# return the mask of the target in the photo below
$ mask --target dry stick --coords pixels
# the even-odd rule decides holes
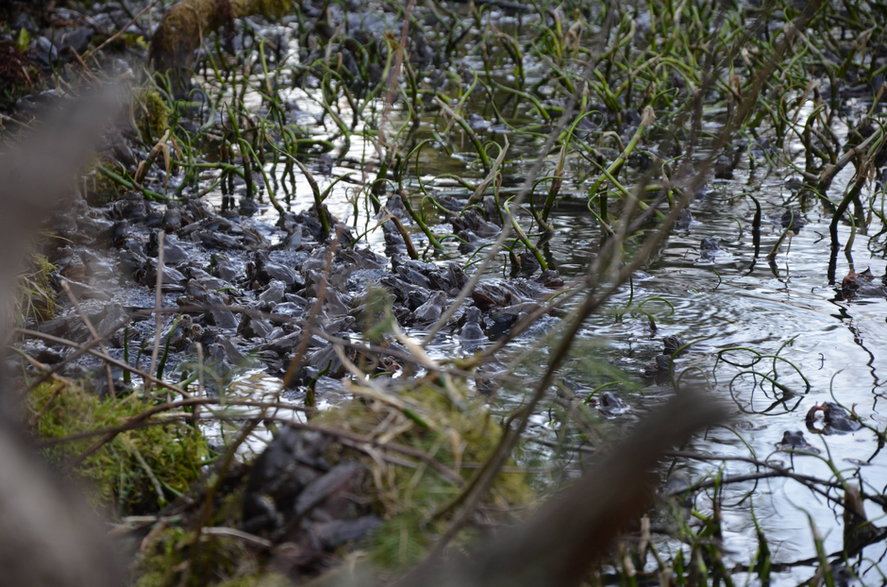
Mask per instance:
[[[152,414],[162,410],[149,410],[149,411],[129,419],[123,426],[110,430],[81,453],[72,463],[74,467],[78,466],[108,443],[114,440],[120,434],[128,430],[141,427],[138,423],[146,421]],[[184,400],[188,402],[193,400]]]
[[[882,126],[869,137],[858,145],[848,150],[836,163],[825,168],[819,178],[817,186],[820,192],[825,193],[837,173],[851,161],[858,160],[854,184],[846,190],[841,201],[835,209],[829,227],[831,246],[831,251],[828,272],[829,283],[834,283],[837,259],[836,258],[839,247],[838,236],[838,226],[844,214],[851,203],[858,195],[867,179],[865,172],[865,164],[864,160],[871,142],[882,140],[886,129]],[[848,247],[852,246],[852,235],[847,243]]]
[[[879,127],[876,131],[862,142],[847,151],[833,164],[826,166],[818,177],[815,178],[817,187],[824,192],[830,185],[835,176],[848,164],[855,159],[864,155],[867,150],[872,143],[877,140],[881,140],[887,130],[883,127]]]
[[[464,481],[460,475],[429,454],[413,447],[389,441],[381,441],[370,436],[362,435],[348,431],[295,422],[287,422],[293,427],[310,431],[314,431],[338,438],[340,442],[347,443],[353,448],[368,453],[366,446],[371,446],[396,452],[418,459],[439,473],[446,479],[457,486],[464,486]]]
[[[167,525],[171,522],[176,523],[181,522],[182,515],[167,516],[155,515],[153,516],[127,516],[117,524],[113,524],[113,529],[108,533],[113,536],[124,535],[134,533],[143,528],[161,523]],[[210,526],[203,529],[203,534],[211,536],[224,536],[230,538],[235,538],[259,550],[270,550],[274,547],[274,543],[267,539],[236,528],[230,528],[226,526]]]
[[[25,435],[13,423],[16,417],[10,412],[0,432],[0,457],[4,470],[0,483],[4,564],[3,583],[15,585],[51,584],[60,586],[89,585],[96,587],[124,584],[126,575],[115,551],[106,543],[104,533],[92,508],[87,507],[85,498],[69,486],[63,488],[61,477],[52,474],[27,446]],[[44,121],[38,125],[35,132],[18,138],[15,142],[4,141],[0,169],[3,179],[0,218],[3,222],[0,267],[1,298],[4,304],[10,302],[17,273],[26,256],[29,243],[37,236],[40,222],[70,200],[75,180],[95,156],[93,152],[110,122],[116,120],[120,95],[93,92],[79,100],[63,99],[44,112]],[[6,341],[14,330],[4,314],[2,334]]]
[[[204,527],[202,530],[202,535],[217,536],[222,536],[230,538],[235,538],[254,548],[269,550],[274,546],[272,541],[238,529],[227,527]]]
[[[89,318],[83,311],[79,301],[73,293],[67,281],[64,277],[61,281],[61,287],[65,292],[75,309],[75,310],[88,329],[92,337],[97,343],[101,351],[106,354],[110,354],[102,341],[103,337],[100,336]],[[108,387],[108,391],[112,398],[116,396],[112,370],[110,365],[105,364]]]
[[[495,241],[488,249],[475,271],[451,304],[429,331],[421,343],[423,347],[427,346],[450,319],[473,290],[501,250],[511,231],[513,219],[511,213],[507,211],[503,229]],[[572,112],[578,102],[581,87],[569,96],[564,106],[563,114],[552,129],[540,150],[540,154],[531,167],[524,182],[513,200],[513,204],[517,209],[521,206],[532,191],[536,180],[541,172],[548,154],[554,146],[562,132],[570,125]],[[582,75],[583,79],[589,78],[597,65],[592,58],[588,63]],[[606,30],[602,31],[601,38],[607,38],[613,23],[608,20]],[[438,102],[447,110],[448,106],[438,98]],[[597,47],[599,54],[603,47]]]
[[[209,406],[217,404],[224,406],[253,407],[269,409],[274,408],[281,408],[299,411],[307,411],[304,406],[278,402],[263,402],[251,400],[239,400],[231,401],[218,398],[191,398],[164,403],[135,416],[118,426],[78,433],[61,438],[40,441],[37,446],[43,448],[99,436],[114,436],[127,431],[154,425],[165,425],[167,421],[151,421],[152,417],[160,413],[184,407]],[[447,480],[458,486],[464,485],[464,481],[459,474],[427,453],[411,446],[389,441],[384,441],[365,435],[340,429],[299,422],[276,416],[251,416],[238,419],[260,423],[266,420],[273,420],[301,430],[316,432],[336,438],[341,442],[363,452],[367,451],[366,447],[371,446],[398,453],[420,460],[438,472]],[[225,420],[223,416],[206,415],[201,420]],[[192,414],[184,414],[176,417],[190,419]]]
[[[360,389],[354,389],[354,393],[368,399],[376,400],[377,401],[402,412],[408,407],[405,401],[393,394],[387,394],[381,386],[376,384],[359,369],[345,354],[342,345],[334,345],[333,348],[337,356],[347,371],[364,387]]]
[[[133,177],[133,183],[137,186],[141,187],[145,176],[159,155],[163,154],[165,175],[164,178],[164,189],[168,188],[171,160],[170,151],[167,142],[170,138],[171,129],[167,129],[157,141],[145,159],[140,162]]]
[[[152,374],[156,373],[155,369],[157,362],[162,334],[162,326],[165,321],[161,319],[161,313],[159,310],[163,304],[162,290],[164,262],[164,243],[165,231],[161,230],[158,234],[158,250],[156,270],[155,297],[155,317],[155,334],[149,371]],[[143,391],[147,396],[147,381]]]
[[[502,249],[512,230],[512,216],[510,211],[506,211],[506,218],[501,232],[494,242],[488,249],[475,271],[450,305],[431,328],[421,343],[423,347],[427,346],[438,332],[444,327],[471,293],[486,271]],[[520,207],[531,192],[536,179],[541,172],[545,162],[546,156],[552,149],[561,133],[569,124],[573,109],[578,100],[578,95],[572,94],[569,98],[564,108],[564,113],[549,134],[545,143],[540,150],[540,155],[533,164],[529,171],[525,180],[513,201],[515,208]],[[590,63],[586,70],[586,77],[594,69]],[[447,105],[437,99],[445,108]]]
[[[130,445],[130,450],[140,468],[143,470],[151,485],[153,490],[157,497],[159,503],[164,503],[166,500],[164,495],[163,486],[155,474],[153,470],[142,454],[140,448]],[[123,442],[127,442],[125,438]]]
[[[73,381],[62,378],[55,378],[50,388],[53,392],[41,407],[37,411],[29,410],[28,424],[30,428],[36,429],[37,425],[48,411],[52,408],[60,394],[69,389],[73,385]],[[25,358],[33,365],[39,368],[42,364],[25,354]]]
[[[225,454],[217,463],[215,470],[215,480],[208,486],[204,495],[203,506],[194,523],[192,549],[188,556],[188,560],[198,560],[202,546],[200,541],[204,528],[210,523],[215,506],[215,496],[225,481],[227,472],[234,462],[238,448],[242,445],[265,418],[268,408],[263,408],[259,415],[242,428],[234,442],[227,446]],[[193,566],[189,565],[182,581],[183,584],[191,584]],[[205,585],[207,577],[198,577]]]
[[[501,170],[502,164],[510,146],[507,135],[503,135],[504,145],[496,145],[500,148],[498,155],[491,166],[489,171],[486,176],[477,186],[467,201],[467,205],[473,204],[482,200],[484,194],[489,186],[501,176]]]
[[[453,506],[463,503],[463,507],[444,535],[436,544],[425,561],[430,565],[473,514],[481,498],[485,494],[499,470],[504,466],[528,421],[528,417],[521,417],[516,428],[509,426],[517,415],[529,416],[544,393],[553,375],[551,367],[559,364],[563,357],[556,352],[545,375],[537,386],[530,403],[510,418],[498,445],[485,465],[471,481],[468,486],[452,504]],[[505,222],[502,231],[469,280],[452,303],[433,326],[422,342],[422,346],[429,344],[435,335],[452,316],[471,292],[503,246],[511,230],[511,222]],[[520,206],[532,190],[535,179],[541,171],[547,154],[553,147],[561,133],[568,126],[573,109],[579,98],[575,92],[569,97],[563,114],[549,135],[520,190],[514,199],[516,206]],[[589,313],[598,305],[589,303],[593,299],[590,291],[584,306]],[[572,343],[568,336],[560,339],[564,354]],[[584,319],[574,321],[572,329],[575,335]],[[595,66],[590,61],[585,73],[590,74]],[[673,221],[679,212],[677,206],[671,216]]]
[[[81,73],[85,75],[91,83],[97,84],[101,82],[101,80],[97,74],[93,73],[92,69],[88,66],[82,58],[73,48],[69,48],[68,50],[74,57],[82,67]]]
[[[589,291],[579,308],[574,312],[572,320],[565,332],[560,335],[544,374],[536,385],[528,402],[512,414],[507,420],[504,433],[487,464],[472,481],[467,490],[436,515],[441,515],[462,504],[462,510],[435,548],[435,553],[439,552],[467,521],[500,469],[509,457],[528,422],[530,416],[547,391],[557,370],[565,359],[584,321],[612,295],[632,273],[644,264],[653,250],[666,236],[671,225],[677,218],[683,206],[677,206],[663,223],[663,227],[647,239],[630,263],[626,264],[612,280],[612,284],[598,293],[599,282],[589,282]],[[618,258],[615,253],[621,247],[616,238],[609,239],[591,266],[589,276],[596,276],[604,271],[604,263],[611,264]],[[686,199],[693,192],[687,191]],[[516,426],[511,425],[516,421]]]
[[[459,361],[461,365],[465,366],[467,360],[470,364],[480,364],[495,357],[510,341],[519,336],[534,324],[540,318],[572,300],[586,288],[594,284],[594,276],[590,272],[574,279],[563,287],[551,297],[547,303],[541,305],[516,322],[506,335],[491,344],[471,359]],[[667,192],[663,191],[634,222],[628,232],[632,233],[645,224],[667,197]],[[510,363],[515,368],[526,355],[538,349],[535,343]],[[684,206],[680,205],[676,208],[680,211]],[[513,369],[507,369],[510,373]]]
[[[64,437],[40,440],[35,443],[38,448],[45,448],[95,437],[121,433],[149,426],[166,424],[175,420],[192,418],[192,414],[167,414],[163,420],[150,420],[153,416],[180,408],[213,405],[217,404],[222,407],[251,407],[264,408],[277,407],[299,411],[305,411],[304,407],[299,405],[275,402],[265,402],[253,400],[229,400],[221,398],[200,398],[192,397],[187,399],[174,401],[154,406],[143,412],[129,418],[124,422],[116,426],[96,429],[69,435]],[[200,418],[206,420],[222,420],[235,419],[217,415],[213,415]],[[254,416],[243,416],[240,420],[254,420]]]
[[[243,428],[233,443],[226,447],[226,452],[216,469],[216,480],[207,489],[202,511],[196,523],[195,537],[199,540],[203,528],[210,521],[214,508],[214,496],[225,481],[225,474],[233,463],[238,449],[264,420],[271,405],[262,408],[260,413]]]
[[[806,11],[787,24],[783,28],[783,35],[776,44],[770,59],[755,74],[750,90],[742,96],[733,125],[727,124],[719,139],[727,139],[748,117],[767,80],[772,76],[777,64],[799,33],[815,15],[824,4],[826,0],[819,0],[810,5],[806,5]]]
[[[306,330],[313,327],[310,319],[292,317],[288,315],[265,312],[246,306],[231,304],[203,304],[161,308],[157,310],[147,308],[133,311],[132,315],[141,316],[149,316],[155,313],[188,313],[205,312],[213,310],[228,310],[256,318],[268,319],[274,322],[294,325]],[[356,342],[331,335],[322,330],[312,331],[312,336],[315,335],[331,343],[358,350],[390,355],[400,360],[426,366],[423,359],[412,355],[408,352],[394,348]],[[84,354],[90,353],[90,348],[96,345],[99,341],[93,340],[80,344],[70,340],[26,329],[17,329],[18,333],[27,336],[34,336],[69,346],[76,349],[72,355],[66,358],[66,363]],[[114,364],[144,378],[151,379],[152,383],[163,386],[173,391],[191,396],[174,384],[166,383],[139,369],[111,359]],[[47,369],[22,395],[27,395],[38,385],[56,374],[64,363],[60,363]],[[439,370],[459,376],[470,376],[470,372],[454,367]],[[130,316],[118,322],[110,330],[112,332],[123,326]],[[107,358],[104,354],[97,351],[94,355],[100,358]]]
[[[200,342],[195,342],[195,348],[197,360],[197,370],[198,392],[198,396],[206,396],[205,379],[205,361],[204,357],[203,346]],[[195,409],[194,415],[197,417],[199,412]]]
[[[70,346],[75,349],[74,353],[67,357],[65,360],[45,369],[43,374],[37,378],[23,391],[22,395],[26,396],[41,384],[57,374],[57,373],[63,366],[85,354],[89,353],[91,348],[112,333],[125,326],[131,318],[128,316],[117,321],[108,330],[107,334],[97,339],[93,339],[81,344],[65,339],[57,338],[56,341],[61,340],[63,345]],[[123,369],[140,375],[145,377],[144,373],[138,369],[121,363]],[[35,335],[39,337],[43,334],[36,331],[31,331],[24,329],[17,329],[19,334],[28,335]],[[177,309],[164,309],[163,312],[171,312],[178,311]],[[146,315],[150,316],[152,312],[149,310]],[[200,307],[195,311],[203,311]]]
[[[667,448],[685,443],[691,435],[725,417],[725,408],[695,393],[674,396],[666,405],[643,419],[628,435],[599,457],[581,478],[556,497],[548,500],[528,520],[503,532],[470,557],[463,557],[443,567],[436,568],[434,563],[422,565],[399,583],[399,587],[455,587],[492,586],[527,587],[539,585],[571,586],[580,584],[594,562],[606,554],[617,535],[624,530],[627,521],[644,512],[652,502],[656,479],[650,472]]]
[[[314,323],[322,311],[323,303],[325,299],[328,285],[328,277],[332,269],[333,257],[338,246],[339,240],[338,234],[328,249],[325,269],[321,275],[321,279],[317,286],[317,298],[309,313],[309,320],[302,321],[303,327],[303,334],[295,353],[284,375],[279,393],[281,393],[291,385],[293,379],[301,366],[306,354],[310,340],[315,330]]]
[[[652,110],[649,106],[644,109],[642,118],[633,135],[622,151],[619,156],[614,159],[606,169],[602,169],[602,173],[587,191],[591,194],[597,194],[600,188],[604,183],[609,180],[611,184],[619,186],[614,176],[615,176],[627,160],[638,144],[646,128],[652,123],[655,118]],[[613,236],[613,231],[606,214],[606,192],[605,190],[602,197],[600,197],[600,210],[599,215],[602,227]]]
[[[0,121],[12,123],[19,127],[23,129],[29,130],[33,130],[33,127],[30,122],[26,121],[22,121],[2,113],[0,113]],[[5,130],[4,126],[0,124],[0,130]]]
[[[417,260],[419,259],[419,255],[413,243],[410,235],[403,223],[397,216],[389,212],[386,217],[382,219],[383,222],[389,220],[393,223],[404,241],[408,256],[412,259]]]
[[[546,302],[530,312],[515,324],[506,335],[494,342],[472,358],[459,360],[459,364],[466,368],[482,363],[495,357],[501,349],[531,326],[542,316],[549,313],[568,302],[586,288],[593,286],[597,278],[590,270],[587,274],[574,279]],[[630,226],[626,222],[620,230],[620,234],[631,234],[648,222],[655,210],[665,201],[667,194],[664,190]],[[520,363],[521,359],[543,343],[539,341],[512,361],[510,365],[515,366]],[[631,192],[629,202],[631,206],[626,213],[629,217],[636,206],[637,199]],[[676,209],[678,214],[687,202],[682,202]],[[642,180],[641,185],[647,183]],[[513,371],[509,368],[507,372]]]
[[[416,364],[423,367],[447,372],[439,364],[434,362],[430,363],[428,357],[424,353],[418,353],[418,348],[410,348],[411,339],[398,334],[395,326],[395,333],[402,344],[407,348],[403,350],[393,347],[387,347],[348,340],[328,333],[321,329],[311,332],[312,336],[316,335],[334,345],[381,354],[390,355],[400,360]],[[221,304],[186,306],[164,309],[163,312],[186,312],[222,309],[241,313],[245,315],[269,320],[273,322],[296,325],[305,330],[313,327],[312,319],[298,318],[286,315],[264,312],[245,306]],[[463,376],[467,376],[471,374],[461,369],[449,369],[452,374]],[[317,310],[312,306],[309,316],[314,316]],[[300,355],[298,349],[295,355]]]
[[[461,364],[467,368],[474,364],[480,364],[491,359],[512,340],[536,322],[539,318],[576,297],[581,291],[593,286],[599,281],[590,267],[586,274],[573,280],[570,284],[564,287],[561,293],[545,304],[541,305],[516,323],[507,334],[477,354],[465,366],[466,360],[462,360]],[[668,195],[664,190],[632,223],[624,222],[619,231],[619,235],[632,234],[646,224]],[[512,359],[504,371],[510,374],[528,356],[547,344],[547,337],[542,337]],[[629,205],[626,209],[626,216],[630,216],[637,207],[637,199],[634,193],[629,194]],[[685,199],[676,208],[678,215],[689,201]],[[615,288],[607,291],[605,298],[615,292]],[[638,185],[645,185],[648,181],[642,180]],[[624,281],[618,280],[617,289]],[[616,244],[621,242],[620,237],[615,240]],[[691,193],[696,190],[687,190]]]
[[[671,223],[677,218],[679,207],[675,207],[665,226],[648,239],[648,243],[623,270],[621,275],[600,296],[596,295],[598,284],[590,283],[588,292],[582,304],[575,312],[573,320],[559,339],[542,378],[538,381],[528,402],[512,414],[506,421],[503,435],[486,464],[471,481],[467,488],[457,498],[435,515],[439,517],[461,505],[461,509],[446,532],[436,544],[429,558],[434,559],[474,514],[476,507],[511,454],[528,422],[530,416],[547,391],[555,373],[564,360],[586,318],[620,287],[624,277],[629,275],[647,260],[643,253],[649,251],[663,238]],[[616,238],[611,238],[606,244],[590,267],[589,275],[595,275],[603,270],[603,264],[616,248]]]
[[[409,30],[412,13],[416,0],[408,0],[404,10],[404,14],[400,34],[399,44],[395,52],[391,69],[389,73],[388,86],[384,99],[381,123],[378,130],[379,140],[374,144],[380,160],[384,160],[383,155],[383,146],[387,146],[387,140],[385,136],[385,129],[393,103],[396,90],[401,74],[406,46],[409,39]]]
[[[51,370],[50,366],[45,363],[41,362],[32,356],[20,349],[14,347],[10,347],[9,350],[17,354],[26,360],[31,365],[40,371],[45,372]],[[59,383],[66,385],[74,385],[74,380],[60,375],[56,373],[52,373],[50,378]],[[28,395],[25,392],[23,396]]]
[[[386,93],[382,100],[383,109],[377,135],[372,145],[375,151],[382,169],[387,169],[389,159],[386,155],[386,150],[390,147],[385,131],[393,104],[398,82],[401,76],[403,66],[405,49],[409,38],[409,26],[413,8],[416,0],[409,0],[404,8],[399,41],[394,50],[394,56],[388,74]],[[370,189],[370,194],[374,202],[378,202],[377,196]],[[394,42],[389,41],[389,55]],[[377,173],[377,181],[382,176]]]

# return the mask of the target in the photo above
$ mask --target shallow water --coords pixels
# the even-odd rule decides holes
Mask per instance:
[[[676,373],[702,379],[711,397],[729,400],[736,414],[729,427],[716,428],[693,443],[693,450],[707,454],[781,461],[796,473],[834,481],[836,475],[820,457],[779,453],[777,447],[785,431],[803,430],[811,444],[830,457],[844,479],[860,481],[867,492],[881,495],[887,485],[887,458],[880,451],[876,434],[866,428],[846,435],[818,435],[805,429],[805,413],[816,404],[831,400],[851,409],[864,423],[882,431],[885,425],[883,389],[887,357],[887,301],[879,292],[850,301],[837,299],[835,286],[828,283],[829,217],[814,208],[803,214],[808,224],[781,249],[771,270],[764,258],[750,269],[754,251],[750,231],[754,207],[750,199],[733,196],[740,191],[757,196],[765,217],[780,217],[788,194],[777,178],[743,178],[715,183],[704,197],[691,204],[695,220],[688,231],[675,231],[662,248],[660,255],[633,284],[633,299],[662,298],[670,304],[653,313],[659,329],[654,337],[644,315],[618,321],[594,319],[585,335],[607,337],[606,360],[636,375],[661,348],[660,337],[672,333],[692,345],[676,362]],[[753,515],[770,542],[775,562],[785,563],[816,557],[809,525],[813,522],[824,539],[826,553],[842,549],[840,510],[794,480],[772,479],[727,485],[724,509],[725,551],[735,553],[734,563],[746,563],[756,548]],[[868,235],[856,234],[852,255],[857,271],[870,266],[879,280],[885,266],[883,257],[869,253]],[[642,406],[652,396],[671,392],[650,383],[639,392],[628,392],[630,403]],[[765,220],[762,229],[762,257],[779,238],[781,227]],[[711,259],[703,258],[698,243],[705,237],[719,238],[722,249]],[[729,461],[722,469],[726,477],[755,472],[751,465]],[[809,578],[812,567],[805,565],[779,575],[789,583]],[[774,364],[778,381],[795,393],[788,395],[755,377],[755,373],[773,375]],[[692,478],[714,473],[718,466],[695,464],[689,467]],[[883,543],[868,548],[865,555],[878,561],[886,553]],[[837,281],[850,270],[848,260],[839,254]],[[883,525],[884,512],[869,507],[868,516],[876,525]],[[738,348],[726,355],[737,367],[718,360],[719,350]],[[851,229],[841,226],[840,240],[845,243]],[[867,233],[876,234],[883,227],[873,221]],[[763,359],[751,365],[755,353],[781,360]],[[612,305],[628,304],[625,291]],[[572,245],[565,258],[581,256]]]
[[[887,366],[887,300],[877,295],[846,301],[837,298],[835,285],[827,281],[830,217],[814,205],[803,213],[808,225],[783,243],[771,268],[764,257],[783,231],[778,221],[791,195],[776,171],[767,177],[742,177],[710,183],[706,195],[690,204],[695,219],[687,231],[674,231],[651,262],[584,327],[580,347],[592,345],[599,361],[624,371],[625,382],[614,389],[633,410],[622,419],[629,421],[674,391],[669,386],[652,383],[642,377],[643,367],[660,352],[663,335],[676,335],[692,346],[676,360],[676,374],[705,387],[710,396],[730,402],[736,415],[728,427],[714,428],[687,448],[706,454],[780,462],[797,474],[835,481],[834,473],[820,457],[784,454],[777,447],[785,431],[802,430],[812,445],[829,455],[844,478],[860,480],[866,492],[882,494],[887,486],[887,458],[879,452],[876,434],[866,429],[843,435],[818,435],[805,429],[804,415],[816,404],[831,400],[852,409],[864,423],[882,431],[886,423],[882,398]],[[726,485],[724,492],[723,524],[725,549],[735,564],[747,564],[756,547],[755,518],[770,544],[774,563],[788,563],[816,557],[809,525],[814,522],[828,553],[842,548],[840,509],[794,480],[775,478]],[[553,223],[558,229],[549,249],[563,276],[580,274],[595,253],[601,233],[585,212],[585,201],[564,201],[554,212]],[[726,477],[754,473],[754,465],[734,461],[707,463],[679,461],[674,468],[696,479],[721,471]],[[329,208],[359,231],[373,223],[367,211],[355,209],[345,186],[332,192]],[[600,369],[590,374],[584,360],[577,357],[563,369],[582,395],[601,383]],[[879,279],[885,267],[884,257],[869,253],[868,236],[857,232],[852,254],[857,270],[870,266]],[[762,204],[761,253],[753,268],[752,201],[736,193],[753,194]],[[444,332],[429,350],[438,356],[465,354],[458,341]],[[787,585],[808,579],[815,566],[808,564],[773,574]],[[718,238],[721,248],[711,259],[702,256],[700,239]],[[754,375],[775,375],[777,380],[797,394],[788,396]],[[867,548],[865,555],[878,561],[885,553],[884,543]],[[367,244],[381,251],[381,230],[368,233]],[[850,269],[842,251],[838,256],[837,281]],[[544,436],[550,424],[542,417],[531,429]],[[883,512],[868,509],[870,519],[882,526]],[[718,360],[719,351],[737,348],[724,356],[741,368]],[[523,400],[520,395],[509,397],[506,393],[500,400],[506,405]],[[710,507],[704,495],[695,504],[703,511]],[[876,220],[867,228],[870,235],[882,229]],[[841,226],[841,242],[845,242],[851,229]],[[646,313],[654,318],[657,328],[654,334]],[[831,491],[832,498],[840,500],[843,494]],[[750,365],[755,354],[765,357]]]
[[[883,431],[887,425],[882,398],[887,370],[887,300],[880,291],[848,301],[840,299],[828,277],[830,215],[813,201],[802,211],[807,226],[783,242],[771,265],[765,257],[783,232],[778,219],[790,207],[798,206],[795,196],[784,184],[790,170],[738,170],[734,180],[710,180],[705,193],[690,204],[694,219],[687,230],[674,230],[648,265],[585,325],[573,357],[562,373],[580,400],[601,384],[613,381],[613,367],[621,372],[610,390],[619,394],[631,410],[616,423],[629,423],[673,392],[672,385],[654,383],[642,376],[645,365],[661,352],[663,335],[676,335],[691,346],[675,361],[675,376],[683,382],[702,388],[714,399],[730,403],[735,416],[728,426],[714,428],[684,448],[713,457],[740,457],[778,464],[821,481],[856,480],[868,494],[883,494],[887,488],[887,458],[880,452],[877,434],[865,428],[848,434],[821,435],[805,429],[805,414],[817,404],[832,400],[852,410],[864,424]],[[794,479],[776,477],[725,484],[723,495],[724,550],[731,559],[726,566],[748,564],[757,547],[756,522],[768,540],[774,562],[792,565],[774,572],[774,584],[795,584],[812,576],[816,563],[792,564],[817,556],[810,529],[814,524],[829,554],[842,550],[841,509]],[[376,146],[354,135],[349,151],[337,153],[337,162],[327,173],[315,175],[322,189],[346,173],[352,178],[333,187],[326,205],[373,249],[382,252],[382,231],[360,188],[375,177]],[[586,208],[582,182],[573,177],[565,181],[565,196],[550,218],[556,234],[547,248],[558,270],[566,277],[581,275],[595,254],[602,233]],[[412,177],[405,178],[406,193],[419,201],[423,188],[432,194],[465,198],[470,194],[445,175],[455,174],[475,182],[483,177],[472,155],[447,154],[433,145],[426,147]],[[878,281],[885,271],[884,245],[868,240],[884,228],[874,218],[866,229],[855,233],[852,268],[842,250],[837,256],[837,282],[850,270],[871,267]],[[677,459],[670,469],[694,481],[720,472],[727,478],[761,472],[750,462],[711,459],[707,461]],[[526,140],[513,150],[506,185],[520,185],[518,170],[531,167],[539,140]],[[798,430],[821,452],[818,456],[791,454],[778,450],[784,432]],[[444,331],[428,349],[435,356],[463,355],[472,352]],[[859,567],[867,581],[880,581],[879,562],[887,553],[882,542],[863,551],[870,561]],[[761,249],[755,264],[752,237],[753,201],[753,195],[762,205]],[[302,108],[303,124],[320,116],[307,91],[288,96]],[[295,212],[312,207],[307,180],[297,172]],[[558,425],[546,415],[539,414],[530,429],[544,439]],[[497,401],[503,408],[522,402],[523,395],[504,387]],[[721,249],[711,256],[703,253],[700,243],[703,238],[717,238]],[[525,336],[502,355],[509,357],[530,345],[534,338]],[[868,505],[869,520],[885,526],[884,514]],[[273,224],[277,213],[268,205],[257,219]],[[701,493],[694,504],[701,511],[711,511],[710,499]],[[436,260],[458,258],[453,241]],[[845,173],[830,189],[835,199],[848,180]],[[872,208],[880,208],[884,193],[869,191]],[[850,236],[850,226],[839,227],[842,246]],[[840,501],[843,491],[827,490],[830,498]],[[446,223],[433,228],[438,235],[448,234]],[[418,229],[413,235],[420,247],[426,243]],[[535,330],[535,336],[556,322],[550,320]],[[316,132],[323,139],[330,134],[318,126]],[[782,388],[773,387],[766,378],[776,379]],[[529,376],[539,367],[523,366]],[[665,541],[662,549],[682,547]],[[274,242],[274,230],[266,234]]]

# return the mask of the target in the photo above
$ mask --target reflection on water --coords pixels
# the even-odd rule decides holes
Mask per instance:
[[[805,416],[810,407],[828,400],[840,403],[876,429],[884,430],[883,382],[887,369],[887,300],[881,295],[847,301],[837,299],[835,286],[827,283],[829,218],[814,208],[804,214],[808,225],[783,243],[772,270],[762,258],[752,268],[753,248],[750,224],[755,210],[751,200],[732,197],[733,183],[722,183],[691,205],[694,220],[688,231],[675,231],[642,278],[633,281],[632,299],[663,298],[669,306],[653,313],[659,330],[652,336],[646,316],[626,312],[620,321],[602,314],[585,330],[588,336],[605,336],[608,344],[601,357],[637,375],[660,350],[662,334],[673,334],[693,344],[686,354],[676,359],[676,371],[699,368],[707,374],[712,397],[731,398],[738,412],[730,427],[713,429],[691,447],[704,454],[777,460],[797,474],[835,481],[835,473],[822,458],[781,453],[776,449],[785,431],[803,430],[810,443],[832,458],[844,479],[857,479],[869,493],[883,493],[887,483],[887,457],[880,453],[876,434],[866,429],[843,435],[820,436],[805,430]],[[791,562],[816,556],[809,526],[815,524],[829,553],[842,549],[841,508],[795,480],[771,478],[726,485],[724,523],[727,552],[735,553],[735,563],[745,563],[756,548],[754,517],[758,521],[772,548],[774,561]],[[764,207],[764,215],[778,218],[785,208],[782,189],[744,180],[742,190],[751,190]],[[884,257],[870,254],[867,235],[857,234],[853,250],[856,270],[871,267],[879,280],[885,265]],[[570,246],[554,253],[567,260],[583,256],[574,243],[595,240],[596,235],[578,225],[570,231]],[[762,257],[779,238],[782,226],[765,220],[762,230]],[[730,460],[725,467],[727,477],[756,473],[754,466]],[[721,249],[715,257],[706,259],[700,246],[703,238],[717,238]],[[634,394],[633,402],[642,404],[663,389],[650,383]],[[692,466],[691,475],[697,478],[718,471],[719,464]],[[624,291],[610,306],[628,308],[630,292]],[[809,567],[782,576],[795,581],[809,577]],[[884,544],[871,546],[865,553],[876,559],[884,554]],[[838,279],[850,270],[845,258],[838,258]],[[883,526],[883,512],[868,511],[870,519]],[[828,498],[840,502],[844,492],[832,490]],[[717,360],[719,351],[732,348],[738,349],[722,356],[730,362]],[[850,228],[841,227],[841,241],[846,242]],[[876,221],[869,228],[869,235],[882,230]],[[765,376],[780,384],[776,388]]]
[[[233,402],[241,401],[259,402],[268,401],[271,408],[265,408],[258,406],[226,405],[224,401],[210,408],[214,416],[204,425],[204,432],[210,442],[222,446],[229,446],[237,439],[244,427],[244,423],[256,418],[263,418],[265,421],[259,423],[238,448],[238,454],[250,460],[258,455],[272,438],[273,427],[267,426],[277,420],[288,420],[296,422],[305,422],[304,412],[274,405],[278,403],[281,385],[280,379],[269,375],[262,370],[249,370],[237,375],[225,389],[224,399]]]

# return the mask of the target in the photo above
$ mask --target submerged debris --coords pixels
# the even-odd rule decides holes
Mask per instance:
[[[806,224],[806,222],[800,210],[796,208],[791,208],[784,212],[780,219],[781,226],[787,231],[798,234]]]

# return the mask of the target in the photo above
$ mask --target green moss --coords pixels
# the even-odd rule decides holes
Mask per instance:
[[[386,521],[374,534],[372,542],[371,560],[379,567],[385,569],[405,568],[419,563],[427,552],[426,540],[419,541],[415,538],[419,536],[425,522],[419,513],[403,512]]]
[[[203,434],[193,427],[179,422],[169,422],[135,429],[120,433],[76,466],[75,473],[90,483],[93,489],[92,494],[97,504],[103,507],[111,506],[121,514],[153,512],[187,490],[199,478],[200,468],[209,453]],[[38,386],[27,399],[35,431],[42,441],[63,438],[82,433],[117,427],[152,407],[153,403],[134,394],[118,398],[100,398],[80,385],[52,382]],[[63,465],[78,457],[93,446],[103,436],[99,435],[51,446],[44,451],[51,461]]]
[[[134,585],[138,587],[161,587],[173,584],[178,572],[176,568],[182,561],[182,549],[189,536],[185,529],[178,527],[170,527],[155,535],[140,556],[136,565]]]
[[[278,575],[263,572],[256,556],[247,549],[243,542],[233,537],[203,534],[198,548],[194,548],[194,532],[184,528],[176,526],[163,529],[150,537],[148,544],[144,544],[135,566],[135,575],[133,583],[136,587],[164,587],[172,585],[202,586],[206,584],[236,586],[274,586],[291,584]]]
[[[364,299],[364,306],[362,316],[364,338],[370,343],[377,345],[382,344],[393,329],[394,320],[392,308],[393,302],[393,295],[386,289],[379,287],[371,287],[367,292]]]
[[[293,581],[282,575],[275,573],[261,573],[257,574],[238,578],[221,583],[219,587],[292,587]]]
[[[151,89],[146,89],[136,98],[136,121],[143,140],[148,144],[153,144],[160,140],[170,127],[169,123],[171,112],[170,107],[158,91]]]
[[[183,521],[177,525],[173,525],[151,533],[142,543],[134,569],[133,584],[139,587],[157,587],[173,585],[187,585],[264,586],[273,587],[292,584],[279,575],[266,571],[264,567],[264,558],[251,549],[241,540],[232,536],[202,533],[198,548],[194,542],[195,535],[191,522]],[[224,495],[218,501],[206,526],[238,527],[242,496],[238,490]]]

